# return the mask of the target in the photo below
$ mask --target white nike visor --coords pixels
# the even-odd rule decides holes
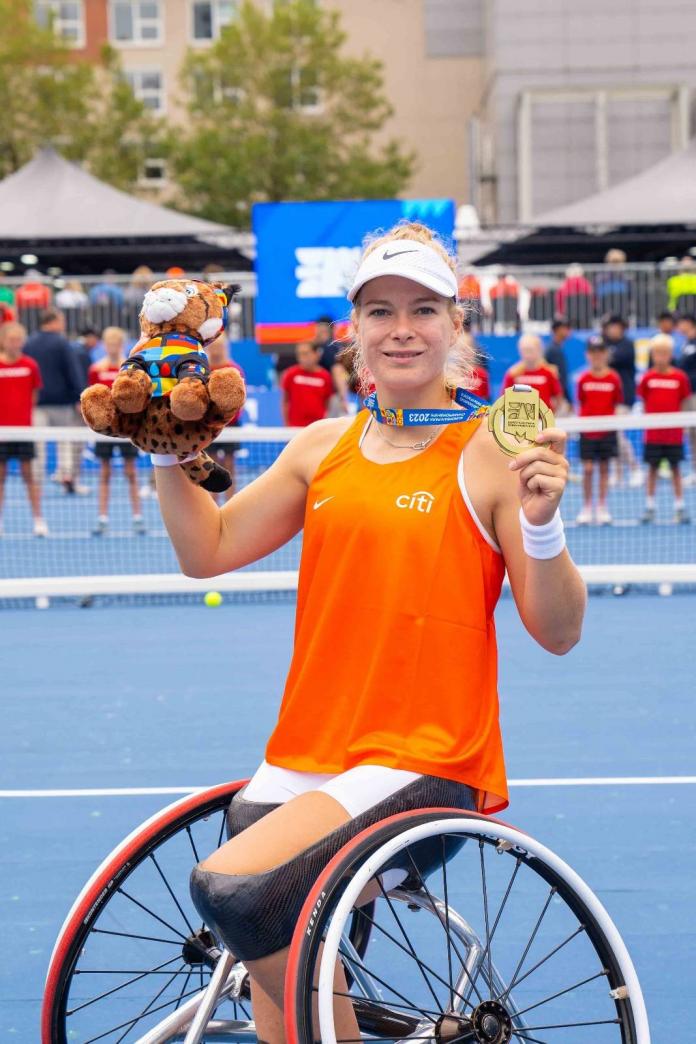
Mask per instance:
[[[383,276],[398,276],[415,282],[444,297],[456,298],[458,289],[457,280],[453,272],[437,250],[418,241],[407,239],[393,239],[371,252],[360,264],[348,293],[348,298],[352,303],[361,289],[368,281]]]

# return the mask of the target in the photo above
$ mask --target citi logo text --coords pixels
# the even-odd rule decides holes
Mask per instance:
[[[420,513],[430,513],[433,504],[435,499],[433,495],[427,491],[418,491],[412,494],[401,494],[396,499],[396,505],[398,508],[414,510]]]

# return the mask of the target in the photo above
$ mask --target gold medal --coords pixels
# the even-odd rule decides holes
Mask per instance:
[[[553,413],[540,398],[537,390],[527,385],[518,384],[506,389],[503,395],[492,406],[489,413],[489,428],[502,451],[510,456],[516,456],[534,444],[538,432],[552,426],[554,422]]]

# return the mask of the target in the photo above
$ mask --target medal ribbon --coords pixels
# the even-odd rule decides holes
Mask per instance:
[[[371,393],[364,401],[364,405],[378,422],[392,426],[427,426],[466,422],[487,415],[489,408],[486,402],[466,389],[460,387],[451,391],[451,399],[463,409],[459,410],[447,409],[418,409],[380,408],[376,392]]]

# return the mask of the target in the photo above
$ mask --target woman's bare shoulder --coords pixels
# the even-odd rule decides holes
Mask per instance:
[[[289,444],[287,452],[292,464],[301,474],[307,485],[309,485],[320,463],[334,447],[355,421],[354,415],[336,418],[328,418],[314,422],[301,430],[294,436]]]

